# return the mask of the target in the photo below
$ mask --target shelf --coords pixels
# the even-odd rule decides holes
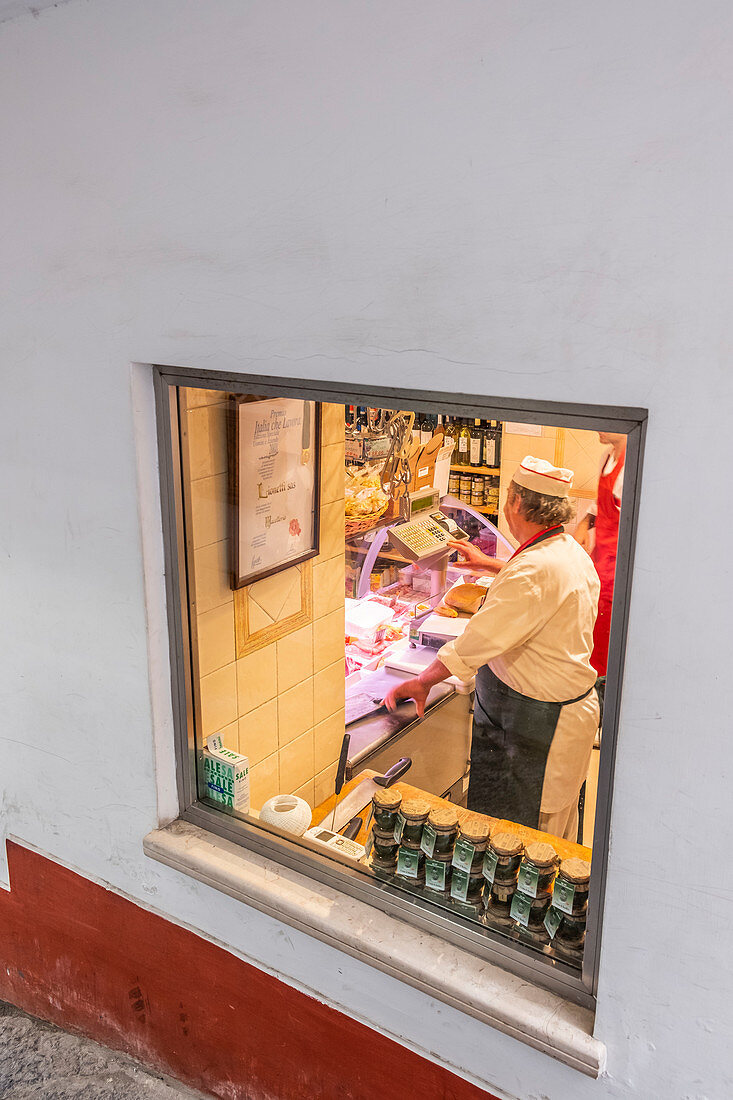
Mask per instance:
[[[469,474],[482,474],[490,476],[500,476],[500,468],[494,468],[479,466],[464,466],[455,464],[451,464],[450,469],[452,471]]]

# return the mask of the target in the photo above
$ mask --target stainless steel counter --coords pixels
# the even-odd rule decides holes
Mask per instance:
[[[468,696],[457,694],[452,684],[440,683],[431,690],[424,719],[418,719],[414,702],[408,701],[392,713],[381,711],[350,725],[348,730],[351,739],[346,776],[350,779],[366,768],[383,773],[402,756],[409,756],[413,763],[407,778],[410,783],[440,795],[454,788],[466,773],[470,754],[471,716]],[[410,678],[409,673],[384,668],[374,672],[363,674],[355,690],[372,693],[376,697],[382,698],[390,688]]]

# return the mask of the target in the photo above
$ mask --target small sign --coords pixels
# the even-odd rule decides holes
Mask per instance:
[[[484,877],[488,882],[493,883],[498,862],[499,857],[497,853],[488,848],[484,856],[482,872]]]
[[[571,914],[573,910],[573,906],[575,893],[575,885],[564,881],[558,881],[557,878],[554,885],[552,905],[556,908],[564,913]]]
[[[427,856],[432,856],[434,852],[437,835],[435,829],[430,823],[426,823],[423,829],[421,840],[421,847]]]
[[[544,918],[544,926],[549,935],[550,939],[553,939],[563,919],[563,914],[557,909],[551,906]]]
[[[523,863],[520,868],[518,879],[517,889],[532,898],[537,898],[537,889],[539,877],[539,871],[536,867]]]
[[[464,838],[459,837],[455,845],[452,862],[452,866],[466,872],[470,871],[476,852],[475,846]]]
[[[452,875],[450,896],[457,900],[466,901],[467,897],[469,882],[469,873],[459,868],[456,868],[454,863],[454,869]]]
[[[401,847],[398,854],[397,874],[410,878],[417,878],[419,869],[419,851]]]
[[[425,866],[425,882],[426,888],[430,889],[443,891],[446,886],[446,881],[448,866],[446,862],[436,860],[426,859]]]
[[[510,911],[510,916],[516,921],[524,927],[528,927],[532,898],[519,892],[515,892]]]

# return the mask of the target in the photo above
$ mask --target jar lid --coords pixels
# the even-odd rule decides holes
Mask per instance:
[[[557,855],[555,850],[549,843],[541,842],[534,842],[527,845],[525,850],[526,857],[534,864],[539,867],[549,867],[556,863],[557,859]]]
[[[574,857],[562,860],[560,866],[560,873],[571,882],[578,884],[589,882],[591,867],[590,862]]]
[[[487,840],[490,834],[490,829],[488,821],[479,815],[471,815],[471,817],[464,819],[461,823],[461,835],[471,842],[480,843]]]
[[[423,799],[415,798],[402,803],[401,811],[404,817],[417,818],[426,818],[430,810],[430,803]]]
[[[522,838],[518,835],[510,832],[501,832],[491,836],[491,845],[498,855],[503,856],[515,856],[522,852],[523,846]]]
[[[458,823],[458,816],[456,812],[449,807],[436,807],[430,811],[428,821],[436,829],[442,831],[450,831],[457,827]]]
[[[402,799],[402,795],[398,788],[381,788],[374,792],[372,801],[376,808],[387,810],[395,810],[400,806]]]

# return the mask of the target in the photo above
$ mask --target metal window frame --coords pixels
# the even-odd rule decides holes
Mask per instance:
[[[383,386],[276,377],[153,365],[156,407],[174,724],[175,728],[179,817],[363,901],[585,1007],[594,1008],[598,982],[615,760],[635,544],[641,489],[641,477],[648,411],[641,408],[608,406],[414,390]],[[177,392],[179,386],[272,396],[290,396],[328,402],[433,412],[439,407],[444,414],[626,433],[627,444],[604,714],[603,741],[600,762],[586,941],[582,972],[542,955],[520,943],[478,926],[433,904],[355,870],[351,865],[307,848],[277,830],[269,831],[198,802],[196,786],[196,755],[188,609],[179,418]]]

